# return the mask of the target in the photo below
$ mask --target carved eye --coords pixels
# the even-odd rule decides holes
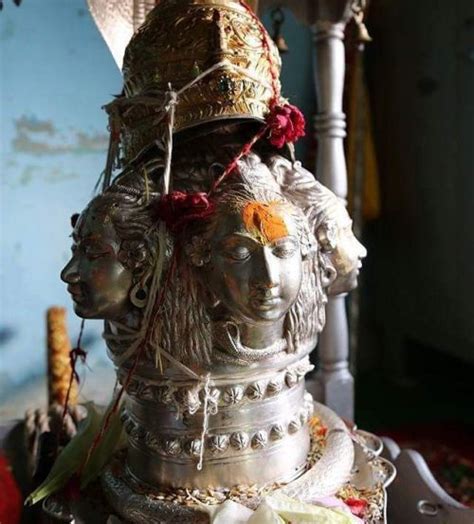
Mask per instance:
[[[87,246],[84,248],[84,252],[87,257],[92,260],[100,258],[108,255],[109,253],[108,251],[101,249],[97,247]]]
[[[226,255],[230,258],[236,261],[243,261],[247,260],[250,256],[251,252],[247,247],[243,246],[237,246],[235,247],[226,251]]]
[[[276,245],[273,250],[273,254],[279,258],[284,259],[292,257],[296,253],[298,249],[298,243],[292,240],[287,240]]]

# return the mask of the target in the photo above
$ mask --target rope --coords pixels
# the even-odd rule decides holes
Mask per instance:
[[[178,94],[171,89],[171,85],[169,85],[169,89],[168,95],[169,99],[167,107],[167,112],[169,112],[166,133],[166,153],[163,180],[163,195],[167,195],[170,190],[171,165],[173,146],[173,133],[175,117],[175,109],[176,107]]]

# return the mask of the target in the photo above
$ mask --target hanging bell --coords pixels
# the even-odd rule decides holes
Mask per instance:
[[[289,48],[283,36],[283,35],[280,34],[275,36],[274,35],[273,39],[280,53],[285,53],[289,51]]]
[[[281,33],[281,28],[285,20],[285,16],[283,11],[280,7],[274,8],[271,13],[271,17],[273,24],[273,33],[272,38],[281,54],[288,52],[289,48],[287,44],[285,39]]]
[[[364,1],[361,1],[361,4],[358,6],[353,6],[353,17],[355,22],[357,26],[357,31],[358,33],[357,38],[360,43],[364,43],[373,41],[369,34],[366,26],[364,22],[364,10],[366,6]]]
[[[362,22],[358,23],[357,22],[358,32],[358,41],[362,43],[369,42],[373,41],[372,40],[372,39],[368,32],[366,25]]]

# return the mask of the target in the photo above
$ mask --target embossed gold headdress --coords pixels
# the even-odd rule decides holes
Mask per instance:
[[[254,119],[263,121],[268,113],[272,100],[279,96],[280,85],[278,80],[281,63],[278,51],[272,40],[245,3],[238,0],[162,0],[149,14],[145,22],[131,40],[125,52],[123,69],[124,79],[124,96],[108,106],[109,113],[115,113],[115,117],[122,125],[122,141],[126,159],[130,160],[160,136],[164,119],[159,118],[167,101],[166,93],[171,89],[180,95],[176,105],[173,131],[177,132],[201,124],[227,119]]]

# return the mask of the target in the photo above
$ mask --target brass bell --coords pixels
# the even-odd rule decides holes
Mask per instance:
[[[280,34],[274,36],[273,39],[280,53],[285,53],[289,51],[289,48],[286,42],[284,37]]]
[[[360,43],[364,43],[373,41],[369,34],[366,26],[364,22],[364,13],[365,3],[362,3],[359,9],[356,10],[353,14],[354,20],[357,26],[357,31],[358,33],[357,38]]]
[[[273,24],[273,33],[272,38],[281,54],[288,52],[289,48],[287,44],[285,39],[281,33],[281,28],[285,20],[285,16],[283,11],[280,7],[274,8],[271,13],[271,17]]]
[[[357,24],[358,28],[358,41],[363,43],[372,41],[372,39],[369,34],[366,25],[362,22],[361,22]]]

